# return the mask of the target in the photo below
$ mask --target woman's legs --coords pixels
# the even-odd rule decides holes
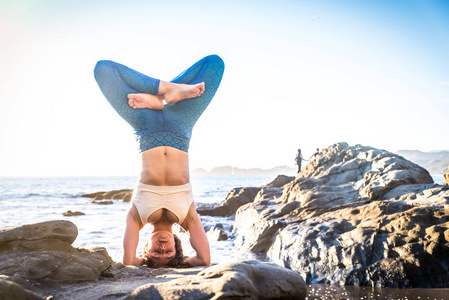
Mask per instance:
[[[157,95],[153,94],[153,95],[145,93],[127,95],[130,100],[129,105],[135,108],[150,108],[158,102],[158,106],[162,105],[160,109],[164,108],[161,100],[165,100],[169,104],[173,104],[185,99],[195,98],[201,96],[206,89],[209,95],[202,100],[204,108],[205,109],[218,88],[224,71],[224,64],[220,57],[216,55],[212,55],[204,58],[183,72],[170,82],[160,81],[159,87],[159,91]],[[208,83],[206,87],[205,82],[207,78]],[[200,80],[204,77],[204,81]]]
[[[218,55],[211,55],[202,59],[186,70],[170,82],[176,83],[191,84],[195,84],[203,81],[205,85],[205,91],[198,97],[177,102],[173,105],[168,105],[165,109],[166,129],[169,131],[176,132],[181,135],[188,137],[190,139],[192,130],[194,125],[212,100],[220,84],[224,70],[224,62]]]
[[[204,58],[196,63],[170,82],[164,82],[144,75],[123,65],[110,61],[99,61],[94,71],[96,80],[106,98],[117,112],[133,127],[142,151],[158,145],[169,145],[187,152],[193,126],[211,101],[219,86],[224,70],[224,64],[220,57],[212,55]],[[134,109],[133,107],[139,108],[138,99],[133,97],[146,97],[156,103],[166,98],[171,105],[167,105],[163,110],[145,109]]]
[[[106,98],[119,115],[124,119],[138,132],[145,129],[149,126],[155,126],[162,123],[163,117],[155,111],[151,110],[134,110],[128,103],[127,95],[134,93],[149,93],[154,95],[158,95],[159,85],[159,80],[144,75],[123,65],[110,61],[102,60],[97,63],[94,70],[95,78],[101,90]]]

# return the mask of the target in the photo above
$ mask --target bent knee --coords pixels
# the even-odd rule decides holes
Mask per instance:
[[[99,76],[101,76],[103,74],[108,73],[113,71],[113,67],[116,63],[112,61],[108,60],[102,60],[98,61],[94,69],[94,74],[96,78]]]
[[[219,69],[225,70],[224,69],[224,61],[218,55],[214,54],[206,57],[206,59],[208,63],[213,65]]]

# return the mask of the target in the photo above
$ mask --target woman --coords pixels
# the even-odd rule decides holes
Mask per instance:
[[[304,159],[301,153],[301,149],[298,149],[298,152],[295,159],[296,163],[298,167],[298,169],[297,173],[298,173],[302,170],[301,169],[302,162]]]
[[[170,82],[163,81],[149,77],[120,64],[110,61],[98,61],[94,71],[95,78],[104,95],[113,107],[133,128],[140,147],[142,162],[142,168],[139,180],[133,194],[130,208],[127,214],[123,244],[124,250],[123,263],[127,265],[141,265],[145,258],[136,255],[140,229],[147,223],[153,226],[152,234],[144,250],[144,255],[148,260],[148,264],[173,266],[182,260],[182,251],[179,246],[179,240],[173,235],[172,226],[176,222],[189,233],[191,244],[197,255],[188,257],[185,262],[190,266],[210,265],[209,244],[198,214],[195,209],[190,182],[188,151],[193,126],[211,101],[220,83],[224,70],[224,64],[220,57],[211,54],[196,63]]]

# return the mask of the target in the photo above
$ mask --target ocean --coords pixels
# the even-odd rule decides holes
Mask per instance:
[[[105,247],[114,261],[121,261],[122,249],[122,237],[124,226],[124,218],[130,204],[122,201],[116,201],[109,205],[93,204],[90,198],[81,197],[82,195],[94,192],[133,188],[137,177],[0,177],[0,229],[49,220],[69,220],[77,225],[79,232],[73,246],[88,248],[96,246]],[[449,299],[449,289],[434,290],[426,289],[415,290],[375,289],[364,287],[346,287],[329,285],[316,284],[310,285],[307,300],[316,299]],[[233,176],[193,176],[191,179],[195,201],[199,203],[217,203],[223,201],[230,190],[237,187],[261,186],[270,182],[275,179],[276,175],[250,176],[237,175]],[[232,236],[227,241],[216,241],[209,239],[213,264],[249,259],[256,259],[255,255],[248,251],[234,247]],[[222,223],[229,235],[233,217],[218,217],[200,216],[204,226]],[[187,234],[175,229],[183,242],[184,253],[189,256],[195,253],[190,246]],[[149,233],[149,225],[140,231],[140,243],[137,251],[141,251]],[[62,215],[69,210],[82,212],[86,215],[67,217]],[[443,184],[444,180],[442,175],[433,175],[435,183]]]
[[[79,232],[73,246],[88,248],[96,246],[105,247],[114,261],[121,261],[122,251],[122,239],[125,216],[130,204],[126,202],[116,201],[109,205],[93,204],[90,198],[81,197],[82,195],[94,192],[133,188],[136,183],[136,177],[2,177],[0,181],[0,229],[49,220],[68,220],[76,224]],[[273,180],[276,176],[262,175],[264,176],[195,176],[191,178],[195,202],[202,203],[215,203],[223,201],[230,190],[235,187],[260,186]],[[216,241],[210,240],[210,244],[213,263],[220,263],[237,260],[254,258],[253,254],[245,250],[235,251],[232,238],[225,241]],[[225,229],[229,232],[233,217],[218,217],[200,216],[204,226],[222,223]],[[188,236],[177,227],[175,231],[183,241],[184,253],[189,256],[195,254],[188,241]],[[140,233],[140,243],[138,251],[142,249],[149,234],[150,227],[146,226]],[[66,217],[62,214],[69,210],[82,212],[86,215]]]

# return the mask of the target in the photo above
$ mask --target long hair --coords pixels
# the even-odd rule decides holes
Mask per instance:
[[[173,268],[186,268],[190,267],[186,261],[185,262],[185,258],[183,254],[183,250],[181,241],[177,235],[173,233],[175,244],[175,257],[166,265],[158,265],[153,262],[148,256],[149,243],[147,242],[144,248],[143,259],[143,265],[152,268],[170,267]]]

